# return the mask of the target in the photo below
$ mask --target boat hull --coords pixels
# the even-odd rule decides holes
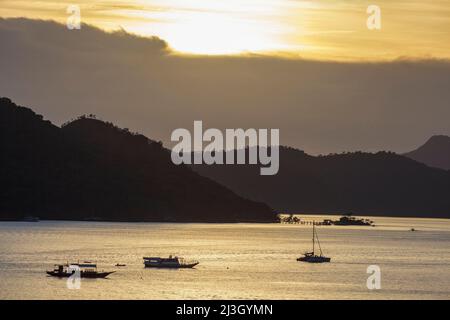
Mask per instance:
[[[95,273],[89,272],[80,272],[80,277],[83,278],[105,278],[111,274],[115,272],[116,271],[111,271],[113,272],[99,272]],[[67,278],[73,275],[75,273],[59,272],[51,271],[47,271],[46,273],[51,276],[61,278]]]
[[[301,257],[296,260],[300,262],[315,263],[327,263],[331,261],[331,258],[318,256],[304,256],[306,257]]]
[[[194,268],[197,264],[198,266],[198,262],[196,263],[192,263],[179,265],[173,264],[174,265],[168,264],[144,264],[145,266],[145,268],[164,268],[171,269],[190,268]]]

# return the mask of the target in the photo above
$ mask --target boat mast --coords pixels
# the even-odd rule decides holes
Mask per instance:
[[[313,254],[314,256],[315,248],[315,223],[313,220],[313,236],[312,240],[313,244]]]
[[[322,251],[320,243],[317,232],[315,233],[316,235],[317,241],[319,246],[320,254],[321,257],[323,253],[322,252]]]

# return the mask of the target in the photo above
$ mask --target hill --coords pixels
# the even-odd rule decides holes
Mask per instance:
[[[191,167],[201,174],[223,184],[242,196],[258,201],[264,201],[279,212],[294,213],[342,213],[351,212],[368,215],[431,217],[450,217],[450,172],[430,167],[400,155],[386,152],[370,153],[357,152],[314,157],[294,148],[280,147],[280,169],[278,174],[273,176],[259,176],[259,165],[219,166],[196,165]]]
[[[42,219],[81,220],[207,222],[269,222],[275,219],[274,211],[266,205],[242,198],[230,190],[207,178],[201,176],[185,166],[172,165],[169,151],[157,142],[91,117],[82,117],[59,128],[27,108],[18,106],[6,98],[0,98],[0,177],[0,220],[18,219],[27,215],[38,216]]]
[[[450,170],[450,137],[443,135],[437,135],[432,137],[423,145],[417,149],[407,153],[403,155],[405,156],[432,167],[440,168],[446,170]]]

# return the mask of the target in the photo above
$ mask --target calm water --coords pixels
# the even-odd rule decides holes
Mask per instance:
[[[51,221],[35,223],[17,222],[0,223],[0,299],[336,299],[450,299],[450,220],[424,219],[373,218],[378,227],[319,227],[318,231],[324,252],[332,258],[332,263],[318,265],[296,262],[298,254],[310,249],[311,226],[267,224],[190,224],[59,222]],[[44,274],[53,264],[88,260],[97,262],[100,269],[119,271],[106,279],[83,279],[80,290],[67,290],[66,280],[48,277]],[[173,270],[143,269],[142,256],[165,256],[173,254],[196,259],[202,262],[195,269]],[[366,267],[372,264],[379,265],[382,273],[381,290],[368,290],[366,286]],[[115,263],[125,263],[128,267],[116,268]],[[418,232],[408,231],[413,226]]]

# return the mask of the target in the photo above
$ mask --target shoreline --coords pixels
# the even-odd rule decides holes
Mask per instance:
[[[39,219],[39,221],[29,221],[14,219],[0,219],[0,223],[7,222],[24,222],[28,223],[49,222],[79,222],[110,223],[130,223],[134,224],[145,223],[172,224],[247,224],[288,225],[277,221],[267,222],[269,221],[160,221],[156,220],[140,221],[118,220],[88,220],[66,219]],[[359,218],[382,219],[386,218],[393,219],[411,219],[438,220],[449,221],[450,218],[440,217],[407,216],[383,216],[361,215],[355,215],[353,216]],[[341,214],[319,214],[321,213],[313,214],[299,213],[292,215],[306,218],[311,217],[333,217],[344,216]]]

